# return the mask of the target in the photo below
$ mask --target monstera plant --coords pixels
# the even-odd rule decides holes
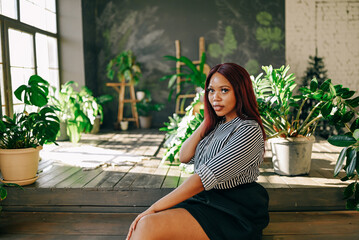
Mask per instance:
[[[3,116],[0,122],[0,159],[1,171],[4,179],[3,183],[15,183],[21,185],[25,185],[33,183],[37,178],[37,172],[39,157],[39,152],[44,144],[55,142],[58,131],[60,127],[58,118],[56,114],[57,109],[52,106],[48,106],[49,83],[38,75],[34,75],[29,78],[28,83],[17,88],[14,93],[17,99],[24,102],[24,108],[22,112],[13,114],[12,116]]]

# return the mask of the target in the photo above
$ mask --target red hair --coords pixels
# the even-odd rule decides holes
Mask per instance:
[[[213,74],[217,72],[224,76],[228,80],[232,86],[234,90],[237,101],[236,104],[236,111],[237,115],[242,119],[255,120],[259,125],[262,131],[263,137],[266,140],[266,136],[262,122],[258,109],[258,105],[256,99],[253,89],[251,80],[249,75],[247,71],[242,67],[234,63],[223,63],[215,66],[211,69],[207,77],[205,84],[204,111],[204,116],[206,129],[205,134],[206,135],[213,129],[220,119],[216,114],[210,103],[208,99],[208,93],[207,89]]]

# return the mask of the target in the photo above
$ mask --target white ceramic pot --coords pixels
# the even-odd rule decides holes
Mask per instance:
[[[121,130],[126,131],[128,128],[128,121],[122,121],[121,120],[120,125]]]
[[[138,100],[140,101],[145,98],[145,92],[143,91],[137,91],[136,94],[137,101]]]
[[[16,183],[20,185],[27,185],[33,183],[37,179],[37,175],[39,159],[39,152],[42,148],[42,146],[38,146],[37,148],[13,149],[0,149],[0,158],[1,172],[5,182]]]
[[[140,123],[140,127],[144,129],[147,129],[151,127],[152,117],[153,116],[139,116]]]
[[[60,122],[60,134],[57,138],[57,140],[62,141],[69,140],[69,137],[67,133],[67,123],[65,122]]]
[[[312,147],[315,140],[314,135],[309,137],[282,138],[275,138],[269,139],[270,144],[272,149],[272,158],[273,166],[275,173],[281,175],[292,176],[308,174],[310,170],[311,164]]]

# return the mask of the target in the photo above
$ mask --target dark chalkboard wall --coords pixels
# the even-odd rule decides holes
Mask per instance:
[[[198,60],[199,38],[203,35],[206,45],[207,63],[211,66],[221,62],[235,62],[245,67],[251,74],[255,75],[259,73],[262,65],[272,65],[276,67],[285,64],[284,31],[284,0],[182,0],[178,1],[172,0],[82,0],[85,65],[86,85],[94,90],[95,95],[110,93],[117,98],[116,92],[104,85],[109,81],[106,76],[106,66],[110,59],[125,50],[132,50],[141,64],[143,76],[136,89],[149,89],[155,102],[167,104],[165,108],[160,112],[154,114],[154,126],[159,127],[174,113],[174,98],[171,102],[167,101],[168,94],[167,83],[158,81],[163,76],[173,72],[174,62],[164,60],[163,55],[175,55],[175,40],[181,40],[181,54],[193,60]],[[105,106],[105,127],[112,127],[117,115],[117,100]]]

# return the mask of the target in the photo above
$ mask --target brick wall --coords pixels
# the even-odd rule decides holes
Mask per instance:
[[[286,28],[286,64],[290,65],[292,70],[298,78],[302,77],[308,65],[308,60],[310,55],[314,55],[317,47],[319,57],[324,57],[324,62],[326,67],[328,76],[334,84],[342,84],[346,87],[355,90],[359,93],[359,0],[328,0],[324,1],[316,0],[286,0]]]

